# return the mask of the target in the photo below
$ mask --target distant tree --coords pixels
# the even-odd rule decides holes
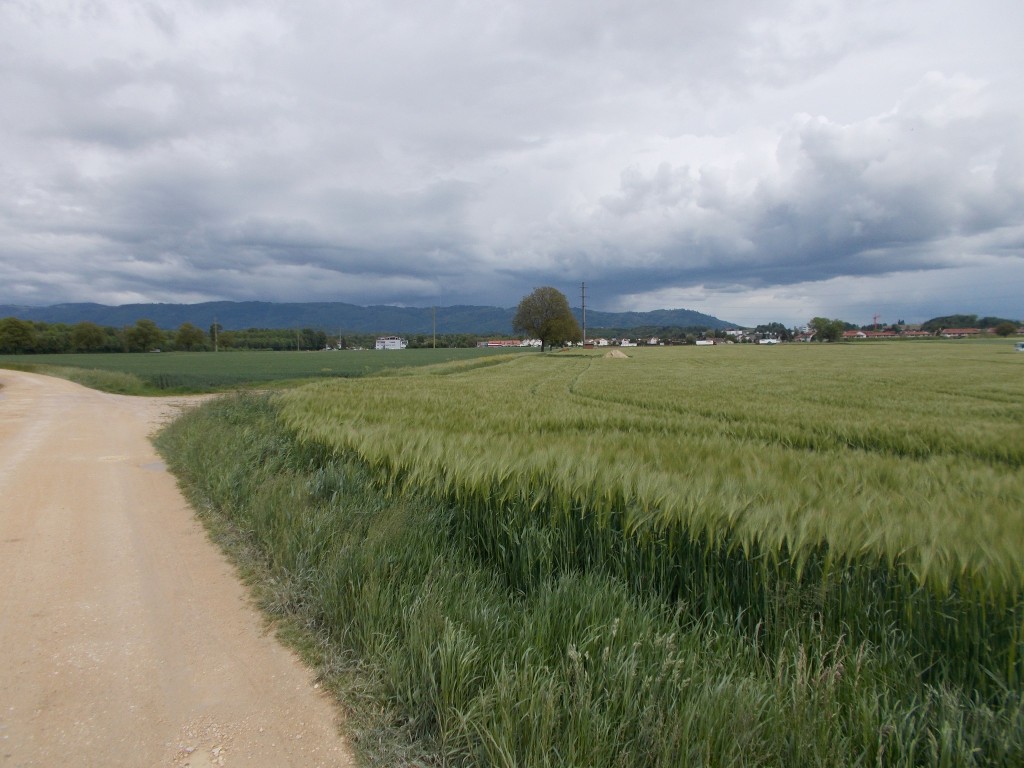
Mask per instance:
[[[767,337],[777,338],[783,341],[789,341],[792,337],[790,330],[785,327],[785,325],[779,322],[771,322],[771,323],[759,325],[755,328],[755,332]]]
[[[815,317],[809,322],[809,326],[815,335],[815,340],[822,342],[828,341],[830,342],[839,340],[846,326],[844,321],[836,319],[829,319],[822,317]]]
[[[512,325],[514,330],[540,340],[542,350],[553,345],[581,339],[582,335],[579,324],[572,313],[565,295],[553,287],[547,286],[537,288],[521,300],[517,308]]]
[[[82,321],[73,326],[71,333],[71,343],[74,350],[81,352],[95,352],[101,350],[104,346],[106,342],[106,335],[100,326],[92,322]]]
[[[478,339],[477,335],[461,333],[463,334],[449,334],[443,337],[438,336],[438,346],[448,348],[472,348],[476,346]]]
[[[323,349],[327,343],[327,336],[324,331],[307,328],[300,330],[300,341],[302,349],[313,350]]]
[[[181,350],[192,351],[204,348],[205,336],[201,329],[188,322],[184,322],[179,328],[176,333],[174,340],[175,349]]]
[[[125,339],[128,350],[133,352],[144,351],[150,351],[161,348],[164,344],[164,334],[151,319],[139,319],[135,325],[127,329],[125,333]]]
[[[64,323],[49,323],[37,321],[33,323],[34,328],[33,339],[33,352],[43,354],[58,354],[70,352],[72,347],[71,340],[71,327]]]
[[[994,332],[1001,337],[1007,337],[1016,333],[1017,327],[1013,322],[1005,321],[994,327]]]
[[[0,354],[21,354],[35,351],[35,342],[36,330],[32,323],[13,317],[8,317],[0,320]]]

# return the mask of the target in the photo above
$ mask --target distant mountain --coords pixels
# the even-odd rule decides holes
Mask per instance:
[[[386,305],[362,306],[337,302],[304,303],[238,302],[221,301],[195,304],[135,304],[112,306],[90,303],[60,304],[40,307],[0,305],[0,318],[13,316],[24,320],[72,324],[87,321],[103,326],[124,327],[146,317],[162,328],[173,329],[188,321],[205,330],[216,320],[226,331],[253,328],[309,328],[331,332],[429,334],[436,327],[437,333],[510,334],[515,309],[482,306],[404,307]],[[690,310],[679,309],[644,312],[611,313],[587,310],[587,328],[687,327],[726,328],[734,324]]]
[[[697,328],[720,329],[737,327],[737,324],[724,321],[717,318],[691,310],[681,309],[662,309],[646,312],[633,312],[613,313],[588,310],[586,320],[588,328],[626,329],[645,328]],[[579,309],[574,309],[575,314],[579,317]]]

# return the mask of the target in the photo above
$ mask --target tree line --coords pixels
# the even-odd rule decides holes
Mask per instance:
[[[254,328],[240,330],[225,330],[217,323],[204,330],[187,321],[175,329],[161,329],[150,319],[139,319],[132,325],[119,328],[86,321],[73,324],[29,321],[13,317],[0,318],[0,354],[121,353],[164,351],[285,350],[358,349],[373,349],[377,334],[349,333],[329,334],[316,328],[284,329]],[[415,334],[408,338],[409,348],[430,348],[474,347],[479,337],[471,334]]]
[[[311,329],[271,331],[255,330],[251,331],[225,332],[213,325],[208,332],[190,323],[183,323],[176,329],[161,329],[150,319],[138,319],[134,325],[122,327],[103,326],[87,321],[72,324],[36,322],[9,317],[0,320],[0,353],[11,354],[98,353],[121,353],[163,351],[201,351],[216,348],[279,349],[318,348],[326,343],[326,334]]]

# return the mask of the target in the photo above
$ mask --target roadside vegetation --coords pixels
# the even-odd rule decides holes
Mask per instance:
[[[230,542],[265,600],[345,702],[359,749],[376,764],[659,766],[691,765],[952,766],[1024,764],[1022,687],[1024,606],[1024,357],[992,344],[936,344],[639,350],[628,360],[581,354],[511,356],[488,365],[310,384],[281,394],[224,398],[190,413],[163,432],[159,446],[213,529]]]

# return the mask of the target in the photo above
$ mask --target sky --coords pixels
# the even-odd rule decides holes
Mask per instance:
[[[1024,4],[1017,0],[689,0],[242,0],[0,0],[0,304],[41,305],[68,302],[336,301],[414,306],[489,305],[511,307],[536,286],[555,285],[577,306],[585,282],[588,308],[610,312],[685,307],[747,326],[776,321],[795,326],[819,315],[859,323],[917,322],[953,312],[1024,319]]]

